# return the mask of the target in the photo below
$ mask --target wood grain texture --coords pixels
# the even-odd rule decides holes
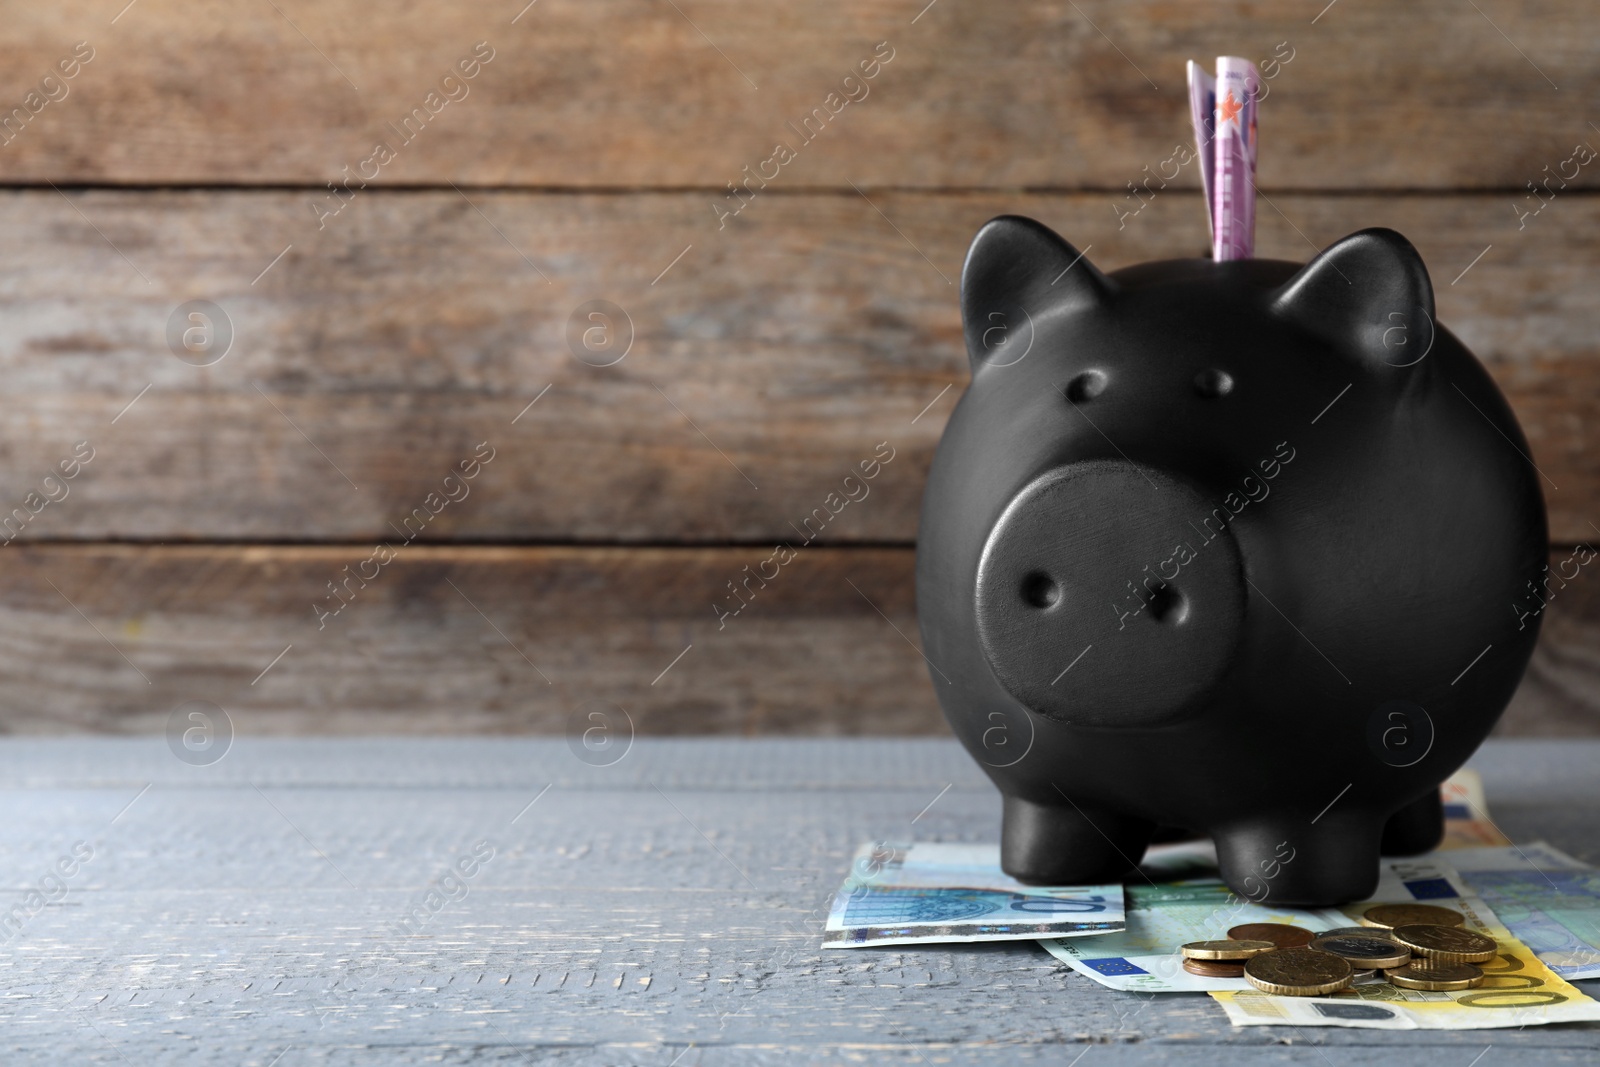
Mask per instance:
[[[824,541],[911,543],[926,469],[944,423],[967,378],[954,282],[971,236],[983,221],[1007,210],[1041,217],[1108,269],[1202,250],[1206,227],[1194,193],[1164,193],[1121,222],[1113,194],[825,194],[757,198],[721,232],[701,194],[362,193],[319,232],[305,193],[24,192],[1,194],[0,360],[11,402],[0,407],[0,515],[15,507],[76,440],[90,440],[97,456],[66,498],[23,529],[23,539],[351,541],[388,536],[480,441],[497,451],[467,500],[443,510],[424,536],[447,541],[760,542],[790,535],[882,441],[896,454],[865,499],[826,524]],[[1365,225],[1390,225],[1409,235],[1433,269],[1441,319],[1486,361],[1519,414],[1546,482],[1554,537],[1565,542],[1594,536],[1600,461],[1592,416],[1600,384],[1600,305],[1591,281],[1600,264],[1600,199],[1561,198],[1520,232],[1505,196],[1282,196],[1262,206],[1260,253],[1295,260]],[[167,324],[182,301],[213,300],[233,324],[232,350],[212,367],[192,367],[168,350]],[[569,318],[595,298],[621,305],[635,335],[625,358],[609,368],[580,363],[568,346]]]
[[[30,915],[0,961],[8,1064],[187,1062],[194,1065],[411,1064],[732,1065],[866,1063],[1068,1063],[1080,1055],[1123,1064],[1223,1061],[1251,1066],[1469,1062],[1486,1044],[1518,1063],[1592,1063],[1600,1042],[1594,1023],[1485,1033],[1313,1030],[1233,1029],[1208,997],[1124,995],[1095,984],[1028,943],[821,951],[818,943],[828,901],[862,840],[995,841],[999,797],[954,743],[908,739],[817,742],[646,739],[611,768],[583,766],[559,740],[241,740],[225,760],[207,768],[180,765],[159,740],[80,739],[0,743],[0,773],[27,786],[0,790],[0,856],[15,900],[78,841],[90,848],[57,904]],[[1475,756],[1495,820],[1518,840],[1541,838],[1590,862],[1600,857],[1594,743],[1500,743]],[[397,925],[461,858],[484,855],[480,842],[493,850],[413,932]]]
[[[675,7],[638,0],[404,4],[331,3],[140,5],[119,15],[103,4],[74,0],[18,12],[0,49],[0,103],[16,108],[80,39],[96,50],[61,100],[44,105],[0,151],[0,171],[9,181],[323,184],[388,140],[399,154],[380,182],[606,187],[693,186],[719,189],[771,155],[775,141],[798,142],[786,126],[821,107],[843,107],[780,179],[792,185],[1027,186],[1124,189],[1189,137],[1183,62],[1225,54],[1291,57],[1272,80],[1263,115],[1262,181],[1268,189],[1522,188],[1592,135],[1585,104],[1600,88],[1600,53],[1588,8],[1568,0],[1474,7],[1444,0],[1398,5],[1344,4],[1323,14],[1298,0],[1197,5],[1163,2],[987,5],[899,2],[783,4],[698,0]],[[496,57],[406,145],[389,125],[399,124],[481,40]],[[894,53],[858,104],[828,105],[827,97],[883,41]],[[1593,167],[1575,180],[1593,187]]]
[[[1187,127],[1182,61],[1228,52],[1266,61],[1258,251],[1295,260],[1364,225],[1392,225],[1413,239],[1432,268],[1442,320],[1486,361],[1524,423],[1560,542],[1600,537],[1600,460],[1591,417],[1600,387],[1596,164],[1572,165],[1576,144],[1600,144],[1585,104],[1600,88],[1593,14],[1571,0],[1519,4],[1083,3],[736,3],[731,0],[362,4],[70,1],[9,11],[0,51],[0,182],[0,199],[0,533],[16,566],[0,569],[0,731],[159,730],[182,700],[216,700],[259,733],[556,731],[589,698],[626,705],[641,732],[942,732],[915,638],[909,571],[922,483],[941,430],[967,379],[954,284],[972,232],[1001,211],[1039,216],[1109,269],[1206,248]],[[1552,604],[1546,638],[1502,730],[1559,733],[1600,730],[1599,614],[1582,576]],[[722,630],[711,606],[750,565],[827,517],[814,548]],[[419,525],[421,544],[410,547],[320,631],[312,607],[373,542]],[[225,359],[197,368],[170,351],[180,303],[216,303],[234,335]],[[632,345],[615,366],[588,366],[571,349],[594,300],[622,307]],[[796,152],[733,218],[726,187],[769,158],[780,140]],[[844,476],[887,448],[893,454],[862,500],[828,514]],[[882,63],[855,103],[827,99],[875,48]],[[82,442],[94,456],[65,487],[44,478]],[[494,457],[450,503],[445,475],[485,453]],[[441,81],[463,59],[474,76]]]
[[[398,555],[383,567],[364,566],[372,546],[258,547],[12,546],[0,600],[0,673],[6,731],[160,732],[180,703],[206,699],[228,710],[240,733],[563,733],[594,709],[641,733],[911,733],[942,729],[916,638],[909,550],[804,548],[764,589],[758,578],[740,590],[746,606],[723,617],[741,602],[729,588],[771,555],[771,549],[406,548],[397,537]]]
[[[770,550],[405,547],[365,585],[352,580],[336,616],[329,581],[342,581],[372,554],[368,546],[94,546],[11,546],[0,580],[0,732],[31,734],[73,732],[160,733],[197,699],[222,707],[239,735],[394,733],[465,734],[546,733],[580,737],[595,721],[622,736],[721,732],[741,734],[948,734],[919,648],[910,549],[804,547],[765,587],[753,580],[739,613],[720,616],[738,602],[728,587],[770,555]],[[1504,736],[1569,736],[1600,732],[1600,596],[1591,567],[1556,594],[1532,668],[1497,731]]]

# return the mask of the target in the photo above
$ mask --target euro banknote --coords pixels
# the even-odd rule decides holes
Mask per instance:
[[[1001,872],[998,845],[943,843],[894,844],[866,843],[856,851],[850,874],[834,898],[825,929],[823,948],[1078,937],[1120,931],[1124,924],[1123,888],[1119,885],[1048,887],[1024,885]]]
[[[1467,849],[1451,852],[1448,858],[1470,888],[1482,897],[1516,938],[1528,946],[1556,974],[1566,980],[1600,977],[1600,872],[1543,842],[1520,846]]]
[[[1217,261],[1251,258],[1254,246],[1257,145],[1257,100],[1260,89],[1259,75],[1253,62],[1239,57],[1218,57],[1214,90],[1213,179],[1209,187],[1213,217],[1213,258]]]
[[[1478,772],[1469,768],[1460,768],[1440,786],[1445,820],[1445,835],[1439,849],[1455,849],[1511,845],[1510,841],[1489,818],[1481,777]]]
[[[1404,1030],[1417,1029],[1454,1030],[1517,1027],[1566,1022],[1600,1020],[1600,1005],[1545,966],[1529,947],[1511,933],[1482,898],[1471,892],[1461,875],[1440,859],[1425,858],[1387,862],[1377,900],[1342,908],[1351,924],[1373,903],[1418,901],[1450,907],[1464,914],[1466,928],[1494,939],[1498,946],[1497,958],[1481,966],[1488,977],[1480,987],[1456,992],[1428,992],[1399,988],[1384,982],[1363,982],[1331,995],[1315,997],[1275,996],[1250,988],[1211,992],[1235,1026],[1265,1025],[1326,1026]]]
[[[1186,67],[1190,98],[1192,122],[1198,158],[1203,194],[1207,210],[1208,227],[1214,226],[1214,199],[1212,189],[1214,178],[1216,82],[1214,77],[1193,60],[1189,60]]]
[[[1225,937],[1229,928],[1246,923],[1282,923],[1319,931],[1351,924],[1337,909],[1290,909],[1255,903],[1233,893],[1218,877],[1200,877],[1160,883],[1129,882],[1125,887],[1126,927],[1123,931],[1080,941],[1042,939],[1040,943],[1053,956],[1102,985],[1118,990],[1143,993],[1230,990],[1248,987],[1243,979],[1208,978],[1183,971],[1177,949],[1184,943]]]

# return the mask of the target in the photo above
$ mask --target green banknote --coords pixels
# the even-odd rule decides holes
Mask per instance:
[[[1351,924],[1337,909],[1294,909],[1254,903],[1235,894],[1217,877],[1203,877],[1153,884],[1129,883],[1125,886],[1126,924],[1124,931],[1081,941],[1041,940],[1041,946],[1075,970],[1112,989],[1137,992],[1199,992],[1248,988],[1243,979],[1208,978],[1183,971],[1178,948],[1188,942],[1226,937],[1229,928],[1246,923],[1282,923],[1319,931]]]

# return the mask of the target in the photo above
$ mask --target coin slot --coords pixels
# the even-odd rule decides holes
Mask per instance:
[[[1088,370],[1074,377],[1065,388],[1066,398],[1074,404],[1094,399],[1102,393],[1107,383],[1107,377],[1103,372],[1096,370]]]
[[[1152,617],[1158,622],[1171,625],[1179,625],[1185,622],[1188,616],[1189,608],[1187,600],[1181,593],[1171,586],[1163,586],[1154,591],[1149,601],[1149,606]]]
[[[1201,372],[1196,376],[1193,383],[1195,391],[1202,397],[1211,398],[1219,398],[1231,392],[1234,386],[1234,380],[1231,375],[1220,369],[1213,368]]]
[[[1043,609],[1051,607],[1060,600],[1060,587],[1050,576],[1042,572],[1034,572],[1024,577],[1021,588],[1021,595],[1025,602],[1034,608]]]

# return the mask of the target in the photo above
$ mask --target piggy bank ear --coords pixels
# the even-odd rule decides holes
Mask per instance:
[[[1354,233],[1324,250],[1271,296],[1272,310],[1333,347],[1375,367],[1405,367],[1419,363],[1431,347],[1435,329],[1433,292],[1428,273],[1417,251],[1402,235],[1389,229],[1375,228]]]
[[[1043,314],[1076,305],[1085,307],[1107,302],[1115,285],[1068,243],[1043,224],[1022,216],[999,216],[985,224],[974,239],[962,270],[961,299],[965,336],[974,374],[984,366],[1007,366],[1019,361],[1032,346],[1034,328]]]

